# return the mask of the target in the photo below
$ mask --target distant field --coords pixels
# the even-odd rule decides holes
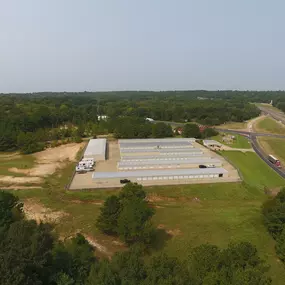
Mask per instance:
[[[246,138],[243,136],[239,135],[235,135],[235,139],[232,144],[223,142],[222,139],[223,135],[219,134],[219,135],[211,138],[214,140],[216,140],[222,143],[223,144],[233,148],[247,149],[251,148],[251,145],[247,138]]]
[[[257,122],[254,127],[257,132],[271,133],[274,134],[281,134],[285,135],[285,126],[280,123],[269,117],[264,118],[264,119]]]
[[[247,129],[247,123],[245,122],[231,122],[217,126],[215,127],[226,129]]]
[[[264,150],[267,154],[271,154],[275,155],[282,163],[284,167],[285,165],[285,139],[274,138],[266,137],[260,137],[259,136],[258,141],[260,145]]]
[[[233,151],[225,151],[221,153],[233,163],[234,167],[235,165],[241,171],[245,182],[250,185],[257,187],[272,187],[285,186],[285,180],[282,178],[263,161],[254,153],[249,152],[245,153]]]

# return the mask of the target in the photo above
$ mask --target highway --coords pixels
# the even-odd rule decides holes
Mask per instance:
[[[257,141],[257,137],[261,137],[262,136],[266,137],[283,138],[285,139],[285,135],[272,134],[264,133],[260,133],[244,131],[235,130],[229,129],[215,128],[217,131],[222,132],[236,134],[240,134],[246,136],[247,136],[251,143],[252,147],[258,156],[270,167],[277,173],[282,177],[285,179],[285,166],[281,168],[278,168],[268,160],[268,156],[269,154],[264,153]],[[259,107],[262,112],[269,115],[274,119],[280,121],[285,125],[285,114],[277,112],[274,112],[271,108],[271,111],[264,107]],[[185,123],[181,123],[165,121],[153,121],[154,123],[161,122],[168,124],[169,124],[176,127],[185,125]]]

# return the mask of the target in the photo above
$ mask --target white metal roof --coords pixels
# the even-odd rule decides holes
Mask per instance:
[[[205,168],[203,169],[182,169],[160,170],[148,170],[117,172],[95,172],[92,174],[92,178],[95,179],[119,178],[143,177],[166,176],[192,175],[196,175],[209,174],[207,175],[216,174],[225,174],[229,172],[223,168]]]
[[[173,160],[178,159],[176,160],[186,159],[190,158],[194,156],[199,156],[199,157],[204,155],[202,151],[201,152],[183,153],[172,155],[164,156],[166,155],[158,155],[140,156],[122,156],[121,161],[127,161],[144,160],[148,161],[151,160]]]
[[[216,164],[221,163],[221,160],[213,158],[203,157],[193,157],[195,158],[190,158],[186,160],[170,160],[172,161],[166,160],[160,160],[140,161],[121,161],[117,163],[118,167],[132,167],[137,166],[162,165],[166,165],[185,164]]]
[[[174,148],[156,149],[158,148],[152,149],[141,148],[139,149],[122,149],[120,150],[122,155],[124,155],[124,153],[158,153],[162,154],[167,153],[186,153],[197,152],[201,152],[201,150],[197,148]]]
[[[124,143],[141,143],[156,142],[154,143],[163,142],[195,142],[195,138],[155,138],[150,138],[148,139],[122,139],[118,140],[118,142],[119,144]]]
[[[129,142],[125,143],[120,143],[120,147],[121,149],[134,148],[170,148],[175,147],[173,148],[182,147],[193,147],[191,143],[187,141],[178,142],[174,142],[165,141],[161,142],[146,142],[130,143]]]
[[[97,139],[91,139],[88,144],[86,149],[84,155],[85,156],[105,155],[106,149],[106,139],[104,138],[101,138]]]
[[[206,145],[221,145],[219,146],[223,145],[219,142],[214,140],[203,140],[203,143]]]

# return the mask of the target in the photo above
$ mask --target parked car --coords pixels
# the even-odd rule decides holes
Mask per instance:
[[[199,165],[199,168],[207,168],[207,166],[205,165]]]
[[[212,164],[210,164],[206,166],[208,167],[206,168],[215,168],[216,166]]]
[[[120,182],[121,184],[125,184],[130,182],[130,180],[126,179],[121,179]]]

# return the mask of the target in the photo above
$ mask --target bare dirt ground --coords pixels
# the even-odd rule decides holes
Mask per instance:
[[[64,168],[67,162],[75,161],[78,151],[84,147],[85,143],[76,144],[76,143],[62,145],[61,146],[44,150],[33,155],[36,159],[36,163],[34,167],[29,169],[21,169],[13,167],[8,169],[10,172],[19,173],[27,175],[27,177],[1,176],[0,177],[0,182],[6,184],[10,184],[17,185],[15,184],[36,183],[42,183],[43,179],[42,178],[52,174],[58,169]],[[15,154],[11,155],[4,155],[8,160],[10,156],[12,158],[20,154]]]
[[[1,175],[3,176],[0,176],[0,182],[7,184],[21,184],[30,183],[34,184],[36,183],[40,183],[42,182],[42,178],[38,177],[21,177],[5,176]]]
[[[33,200],[33,199],[25,200],[23,211],[24,210],[25,217],[28,219],[37,221],[37,223],[43,222],[50,223],[57,223],[64,217],[68,216],[68,214],[62,211],[54,211]]]

